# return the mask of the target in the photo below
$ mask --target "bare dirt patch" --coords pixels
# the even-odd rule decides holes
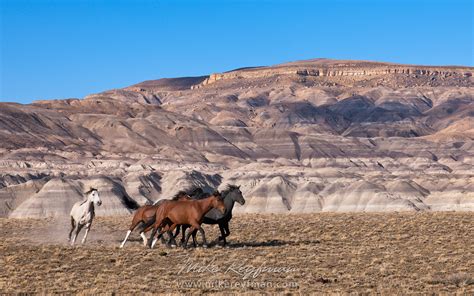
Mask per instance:
[[[0,219],[0,293],[22,292],[97,293],[101,292],[142,293],[192,293],[209,292],[213,293],[238,292],[354,292],[385,293],[474,293],[474,213],[406,213],[372,214],[253,215],[237,215],[231,223],[230,247],[224,248],[213,245],[208,249],[200,248],[184,250],[180,248],[172,249],[160,245],[152,251],[143,247],[136,233],[123,249],[118,248],[132,217],[97,218],[92,228],[89,241],[85,246],[69,247],[66,240],[69,225],[65,221]],[[217,237],[217,227],[204,226],[210,242]]]

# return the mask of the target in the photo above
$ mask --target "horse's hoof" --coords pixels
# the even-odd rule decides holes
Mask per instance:
[[[204,248],[208,248],[208,245],[207,244],[203,244],[202,247]]]
[[[220,236],[218,238],[219,241],[223,240],[223,238],[224,237]]]

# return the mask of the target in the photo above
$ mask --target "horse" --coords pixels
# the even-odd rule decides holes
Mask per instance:
[[[218,224],[221,234],[218,238],[219,241],[223,241],[224,246],[227,244],[226,237],[230,236],[229,223],[232,218],[232,212],[235,202],[239,203],[241,205],[245,205],[245,200],[240,190],[240,186],[231,185],[227,185],[227,188],[221,193],[226,209],[225,214],[220,213],[220,212],[214,209],[211,210],[204,216],[203,221],[204,224]],[[186,230],[190,225],[181,225],[182,235],[181,243],[184,243]],[[196,231],[192,233],[194,245],[195,243]],[[178,227],[174,236],[176,237],[180,232],[180,228]],[[195,198],[196,195],[190,194],[191,198]],[[192,191],[196,193],[196,189]]]
[[[81,243],[83,244],[86,242],[87,236],[91,226],[93,220],[95,216],[95,205],[100,206],[102,202],[99,196],[98,190],[94,188],[89,188],[91,189],[84,194],[88,196],[85,201],[75,203],[72,208],[70,213],[71,219],[71,224],[72,228],[69,234],[69,241],[73,246],[77,237],[80,232],[85,225],[86,231]],[[74,237],[72,236],[74,229],[75,231]]]
[[[163,199],[156,202],[152,205],[145,205],[139,208],[135,213],[133,217],[132,222],[126,234],[125,238],[121,244],[119,248],[123,248],[131,233],[139,224],[140,226],[140,236],[142,237],[144,246],[147,246],[147,239],[145,233],[149,230],[151,225],[155,222],[156,214],[159,207],[165,203],[171,201],[191,199],[184,191],[179,191],[171,200]]]
[[[201,226],[204,215],[212,209],[215,208],[224,213],[225,211],[225,205],[220,194],[217,190],[213,194],[206,198],[198,200],[188,200],[176,201],[163,204],[158,210],[156,216],[156,220],[153,226],[151,234],[148,243],[149,248],[153,248],[156,242],[163,234],[165,231],[172,235],[172,232],[177,225],[189,224],[191,228],[191,231],[187,236],[183,246],[185,249],[190,236],[194,230],[199,230],[203,239],[203,247],[207,247],[207,243],[205,237],[205,233]],[[157,239],[153,239],[159,227],[162,227]]]
[[[209,193],[205,193],[202,188],[198,187],[192,187],[192,188],[185,191],[181,191],[177,194],[186,194],[187,191],[187,195],[188,199],[202,199],[210,196],[210,194]],[[178,225],[176,229],[177,229],[177,233],[173,235],[171,233],[167,232],[169,239],[167,243],[168,246],[176,246],[176,242],[175,239],[178,233],[179,233],[179,228],[183,225]],[[147,232],[153,227],[152,223],[149,225],[144,227],[142,231],[143,234]],[[193,236],[192,235],[193,240],[193,244],[195,248],[196,246],[196,230]],[[145,237],[144,241],[145,247],[146,245],[146,240],[147,240],[145,236],[141,237]],[[161,237],[162,243],[165,243],[163,237]],[[172,200],[177,200],[176,195],[175,196]],[[164,200],[161,200],[157,202],[160,202]],[[183,235],[183,241],[184,239],[184,233]]]

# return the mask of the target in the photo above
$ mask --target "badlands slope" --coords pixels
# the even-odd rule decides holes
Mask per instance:
[[[236,211],[281,213],[304,212],[474,210],[474,173],[473,166],[474,144],[474,67],[444,67],[405,65],[359,61],[344,61],[317,59],[267,67],[245,68],[207,76],[154,80],[77,99],[38,101],[28,105],[0,103],[0,217],[40,217],[66,215],[75,201],[82,199],[81,193],[89,186],[99,187],[104,204],[98,211],[98,215],[121,215],[142,204],[170,196],[179,189],[197,185],[222,188],[228,183],[239,184],[248,202]]]

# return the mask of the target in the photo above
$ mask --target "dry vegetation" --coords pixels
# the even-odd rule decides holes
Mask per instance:
[[[73,248],[66,245],[67,225],[65,221],[55,227],[56,220],[26,220],[0,219],[0,292],[83,292],[88,293],[109,292],[135,293],[140,292],[197,293],[201,291],[216,293],[232,291],[239,292],[315,292],[424,293],[428,292],[474,294],[474,213],[410,213],[368,214],[359,214],[258,215],[237,215],[231,225],[230,248],[212,246],[208,249],[170,249],[160,246],[153,250],[146,249],[140,243],[136,234],[123,250],[118,248],[129,222],[130,217],[98,218],[92,229],[91,238],[87,245]],[[225,271],[236,264],[297,269],[286,273],[262,273],[254,279],[244,280],[235,273]],[[208,266],[206,270],[178,273],[187,259],[201,266]],[[208,285],[200,289],[182,287],[192,279]],[[216,238],[216,227],[206,226],[209,239]],[[248,281],[255,286],[246,288],[236,287],[235,283]],[[219,287],[216,281],[235,285],[225,288]],[[264,282],[268,287],[257,287]],[[287,287],[296,282],[298,287]],[[213,272],[217,268],[221,272]]]

